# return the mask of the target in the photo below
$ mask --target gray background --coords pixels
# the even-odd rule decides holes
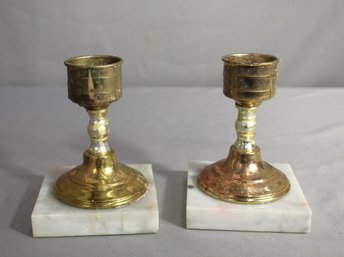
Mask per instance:
[[[221,57],[226,54],[236,52],[263,52],[277,55],[281,58],[279,86],[297,87],[301,86],[338,87],[344,84],[344,74],[342,66],[344,47],[344,14],[344,2],[340,0],[288,0],[237,0],[152,0],[146,1],[134,0],[104,0],[100,1],[88,0],[1,0],[0,5],[0,86],[64,87],[66,79],[63,61],[71,56],[89,54],[111,54],[120,56],[125,60],[123,72],[125,86],[132,87],[153,86],[200,87],[216,86],[222,84],[221,72],[222,68]]]

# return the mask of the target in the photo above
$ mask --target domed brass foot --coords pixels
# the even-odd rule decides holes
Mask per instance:
[[[129,204],[134,202],[141,198],[146,192],[148,187],[148,183],[145,177],[138,171],[115,161],[113,152],[105,156],[97,157],[92,155],[86,151],[84,155],[84,163],[74,168],[66,173],[57,180],[54,190],[57,197],[65,203],[76,207],[85,208],[113,208]]]
[[[229,155],[227,159],[221,160],[204,168],[198,178],[198,184],[201,190],[210,195],[218,199],[230,202],[239,203],[258,204],[277,200],[284,196],[290,189],[290,185],[286,176],[279,170],[267,163],[261,160],[259,147],[255,147],[253,152],[249,153],[237,153],[232,145]]]

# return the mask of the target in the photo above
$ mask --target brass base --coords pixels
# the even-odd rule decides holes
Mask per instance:
[[[129,204],[138,200],[144,195],[148,187],[148,182],[144,176],[138,171],[116,161],[113,151],[104,156],[97,156],[87,151],[84,154],[84,163],[67,172],[57,180],[54,188],[55,194],[58,199],[65,203],[76,207],[85,208],[113,208]]]
[[[290,183],[286,176],[279,170],[267,163],[261,160],[260,151],[259,147],[256,145],[251,153],[241,153],[237,151],[233,145],[231,147],[228,158],[217,162],[208,166],[203,169],[198,178],[198,184],[201,190],[215,198],[230,202],[237,203],[257,204],[269,202],[277,200],[284,196],[290,190]]]

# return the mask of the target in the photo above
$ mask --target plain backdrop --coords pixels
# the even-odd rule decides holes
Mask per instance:
[[[279,86],[294,87],[341,87],[344,83],[343,61],[344,45],[344,1],[339,0],[160,0],[74,0],[0,0],[0,86],[66,87],[66,72],[62,62],[69,57],[88,54],[112,54],[124,58],[123,73],[125,87],[164,87],[168,86],[183,87],[207,87],[222,86],[222,64],[221,57],[226,54],[238,52],[262,52],[279,56],[282,60],[279,67]]]

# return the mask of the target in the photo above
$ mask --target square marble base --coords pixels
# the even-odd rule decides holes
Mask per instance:
[[[258,205],[251,205],[235,204],[219,200],[207,195],[200,190],[197,185],[197,177],[201,169],[205,166],[211,164],[211,162],[198,162],[189,162],[187,193],[187,205],[186,209],[187,215],[187,229],[194,229],[228,230],[247,231],[285,232],[300,233],[308,233],[311,229],[311,220],[312,212],[298,182],[290,165],[288,164],[274,164],[272,165],[281,170],[288,178],[291,184],[291,189],[285,197],[275,202]]]
[[[64,166],[51,169],[45,177],[41,188],[33,211],[31,216],[33,233],[33,237],[49,237],[72,236],[99,235],[134,234],[141,233],[157,233],[159,226],[159,219],[157,199],[157,195],[151,165],[149,164],[134,164],[129,166],[138,170],[146,177],[149,183],[149,187],[148,191],[144,197],[138,201],[130,205],[118,208],[108,209],[83,209],[70,206],[63,203],[54,197],[53,188],[54,184],[58,177],[72,168]]]

